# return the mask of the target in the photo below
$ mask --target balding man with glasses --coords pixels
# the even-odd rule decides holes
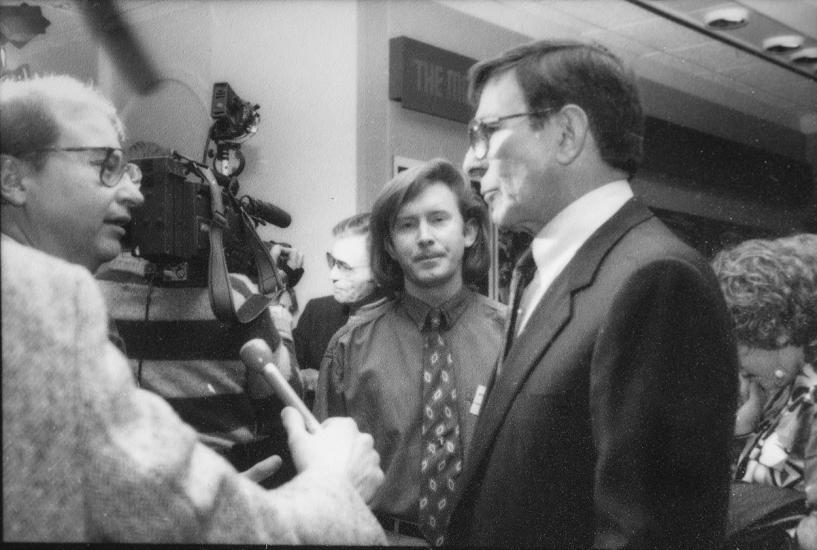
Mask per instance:
[[[308,433],[299,414],[289,407],[281,413],[298,475],[279,489],[267,492],[249,476],[239,475],[225,460],[200,443],[194,429],[183,423],[162,398],[136,388],[126,359],[108,339],[104,300],[90,272],[121,253],[121,241],[132,208],[142,205],[139,170],[122,155],[123,127],[112,104],[95,90],[70,77],[52,76],[20,81],[0,81],[1,172],[2,274],[3,500],[3,541],[190,542],[296,544],[377,544],[385,541],[383,531],[366,506],[384,477],[370,436],[360,433],[351,419],[327,420],[316,433]]]

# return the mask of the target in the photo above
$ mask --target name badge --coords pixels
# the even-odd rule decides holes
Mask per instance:
[[[478,415],[480,411],[484,398],[486,390],[486,386],[482,385],[479,385],[475,393],[469,412],[474,415]]]

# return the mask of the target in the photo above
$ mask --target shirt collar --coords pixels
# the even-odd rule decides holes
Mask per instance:
[[[472,291],[464,285],[456,294],[443,304],[439,306],[445,321],[444,326],[446,331],[451,328],[468,306],[469,300],[473,295]],[[405,292],[402,292],[399,299],[400,303],[410,318],[417,326],[420,331],[425,325],[428,314],[433,307],[419,299]]]
[[[373,292],[362,299],[355,302],[342,304],[342,308],[343,312],[347,317],[354,314],[356,312],[362,307],[373,303],[379,300],[385,296],[384,291],[379,287],[375,287]]]
[[[562,254],[570,250],[577,250],[602,225],[608,220],[634,195],[628,181],[618,180],[603,185],[585,194],[558,213],[534,238],[531,245],[532,254],[538,269],[543,269],[554,256]]]

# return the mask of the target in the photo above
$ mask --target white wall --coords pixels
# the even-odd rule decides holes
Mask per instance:
[[[391,177],[393,156],[422,160],[443,156],[459,166],[464,156],[468,145],[466,124],[404,109],[399,102],[388,100],[389,67],[389,38],[404,36],[475,59],[485,58],[528,40],[525,36],[499,27],[428,0],[364,1],[359,2],[361,51],[359,76],[361,125],[359,129],[359,168],[361,175],[358,205],[361,210],[370,209],[381,186]]]
[[[292,243],[305,253],[305,275],[296,288],[300,302],[328,292],[328,270],[323,259],[335,222],[356,212],[356,135],[357,113],[356,61],[357,43],[356,4],[353,0],[221,1],[199,2],[128,2],[123,4],[143,43],[147,46],[163,78],[162,86],[147,97],[136,97],[113,68],[101,71],[102,86],[112,93],[129,129],[129,142],[147,139],[171,147],[200,160],[209,127],[212,84],[225,80],[242,99],[260,104],[261,121],[257,134],[242,145],[247,167],[239,176],[240,192],[272,203],[290,212],[293,220],[290,228],[261,227],[261,237]]]

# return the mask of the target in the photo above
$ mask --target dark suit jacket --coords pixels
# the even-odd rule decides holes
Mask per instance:
[[[737,389],[737,361],[725,307],[715,278],[702,256],[681,242],[639,202],[633,198],[589,239],[545,294],[522,333],[513,342],[483,406],[459,485],[463,490],[449,528],[449,544],[561,548],[707,548],[716,546],[723,535],[729,488],[729,444],[732,435]]]
[[[345,324],[348,319],[350,311],[349,307],[336,301],[334,296],[330,295],[309,300],[306,305],[293,332],[293,336],[298,363],[301,369],[309,368],[319,370],[324,353],[331,338],[337,330]]]

